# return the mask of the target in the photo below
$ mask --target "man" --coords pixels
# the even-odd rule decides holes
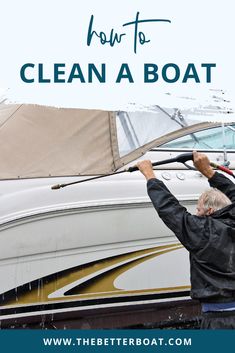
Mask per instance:
[[[220,328],[235,328],[235,186],[228,178],[212,169],[210,162],[206,155],[193,151],[194,165],[208,179],[210,186],[217,189],[212,189],[202,194],[198,201],[197,210],[197,215],[192,215],[183,207],[167,188],[162,181],[156,179],[152,166],[151,161],[142,161],[136,164],[147,180],[147,187],[149,196],[160,217],[167,226],[172,230],[180,241],[190,253],[191,289],[191,298],[199,300],[202,304],[202,319],[201,328],[209,328],[213,329]]]

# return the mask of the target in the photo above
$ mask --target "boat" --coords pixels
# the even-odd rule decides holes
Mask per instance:
[[[49,327],[77,327],[82,328],[129,327],[153,320],[156,328],[175,322],[196,320],[199,314],[198,304],[190,299],[189,254],[159,218],[146,193],[146,182],[139,172],[114,174],[135,164],[138,159],[163,160],[168,159],[196,148],[207,153],[210,159],[220,164],[224,163],[235,170],[235,123],[202,122],[194,121],[187,125],[177,111],[163,124],[158,123],[167,117],[165,110],[157,106],[151,112],[114,112],[59,108],[30,105],[2,105],[0,112],[0,170],[0,193],[1,203],[0,226],[0,271],[1,275],[0,294],[0,321],[3,328],[41,326],[50,323]],[[206,179],[197,171],[180,163],[173,163],[156,167],[156,174],[190,212],[194,214],[199,194],[208,187]],[[125,312],[139,313],[154,308],[154,317],[141,318],[140,313],[130,320],[119,320],[125,307]],[[101,175],[108,176],[55,190],[50,187],[56,184],[62,185]],[[106,323],[105,317],[112,312],[112,325]],[[87,315],[93,316],[95,324],[87,324]],[[142,133],[147,120],[149,124],[149,132]],[[104,318],[97,325],[97,313]],[[157,130],[157,135],[153,130],[154,125]]]

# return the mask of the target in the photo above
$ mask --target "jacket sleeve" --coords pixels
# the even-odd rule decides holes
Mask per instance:
[[[233,202],[235,202],[235,185],[230,179],[226,177],[223,174],[216,172],[215,173],[213,176],[209,181],[210,186],[216,188],[222,192]]]
[[[159,216],[163,221],[169,229],[171,229],[181,243],[185,246],[187,250],[192,251],[196,251],[202,249],[208,241],[206,234],[210,234],[207,230],[210,226],[209,221],[210,223],[209,217],[200,217],[192,215],[186,210],[172,194],[165,185],[162,181],[155,179],[150,179],[147,184],[148,194]]]

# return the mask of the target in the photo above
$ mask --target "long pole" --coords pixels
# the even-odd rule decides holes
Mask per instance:
[[[124,173],[129,172],[133,172],[138,170],[138,166],[134,166],[128,168],[121,171],[116,172],[97,176],[81,180],[75,181],[70,183],[58,184],[52,186],[51,189],[54,190],[58,190],[58,189],[77,184],[83,183],[85,182],[94,180],[99,179],[106,177]],[[152,163],[152,166],[158,166],[166,164],[168,164],[176,162],[185,164],[188,160],[193,160],[193,153],[189,152],[191,153],[184,153],[179,155],[174,158],[172,158]],[[235,179],[235,176],[232,171],[228,168],[223,166],[218,165],[210,161],[210,165],[214,168],[222,171],[234,177]]]

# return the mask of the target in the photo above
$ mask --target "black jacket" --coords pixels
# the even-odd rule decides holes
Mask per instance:
[[[180,241],[190,253],[191,289],[191,297],[206,302],[227,302],[235,300],[235,185],[227,178],[221,174],[216,172],[213,177],[209,180],[211,187],[215,187],[227,195],[233,203],[209,216],[198,216],[192,215],[183,207],[162,182],[156,179],[150,179],[147,184],[148,193],[151,200],[160,217],[164,222],[175,234]]]

